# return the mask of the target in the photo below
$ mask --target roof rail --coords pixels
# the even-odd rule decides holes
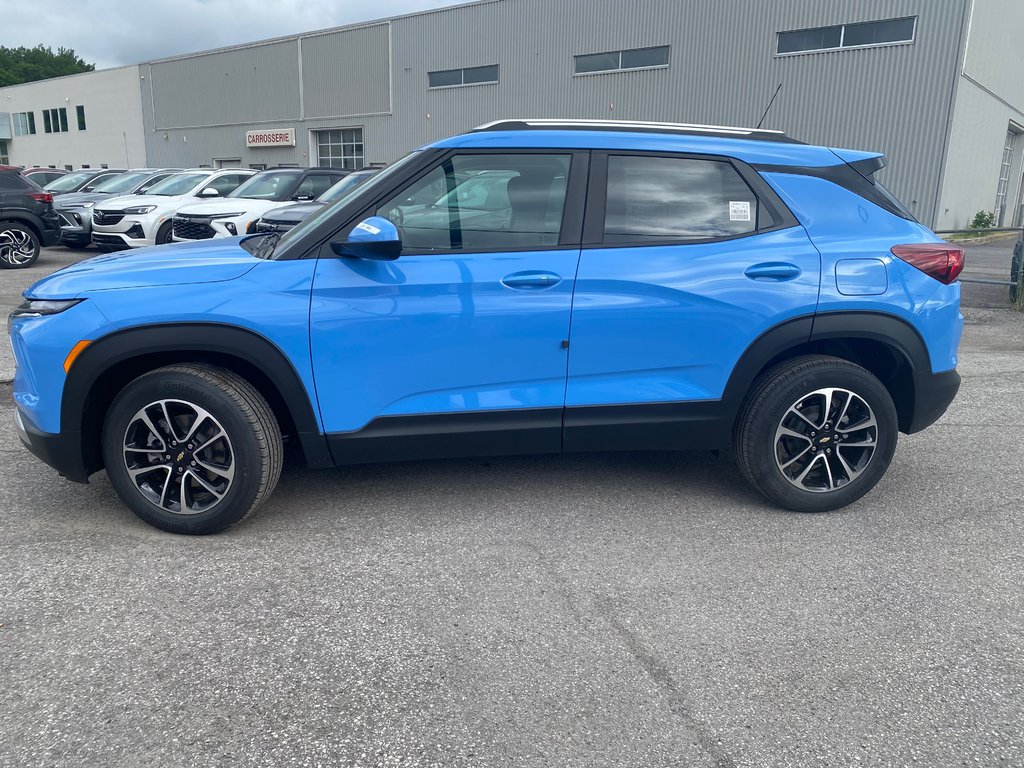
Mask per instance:
[[[738,138],[799,144],[803,143],[789,137],[782,131],[765,129],[742,127],[642,121],[571,119],[505,119],[493,121],[474,128],[471,132],[518,130],[580,130],[653,132]]]

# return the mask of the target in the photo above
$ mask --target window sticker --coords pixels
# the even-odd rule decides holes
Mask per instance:
[[[740,221],[747,222],[751,221],[751,204],[747,201],[729,201],[729,215],[730,221]]]

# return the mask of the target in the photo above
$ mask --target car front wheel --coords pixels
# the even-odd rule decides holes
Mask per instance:
[[[283,449],[278,423],[266,401],[251,384],[228,370],[199,364],[167,366],[147,373],[128,384],[116,397],[105,420],[102,441],[104,461],[110,481],[123,502],[143,520],[166,531],[185,534],[207,534],[219,532],[245,519],[270,495],[280,475]]]
[[[756,489],[782,507],[799,512],[821,512],[841,508],[861,498],[877,484],[889,466],[897,443],[898,415],[889,392],[873,374],[849,361],[831,357],[810,356],[788,361],[766,372],[755,384],[739,416],[734,434],[734,448],[739,468]]]

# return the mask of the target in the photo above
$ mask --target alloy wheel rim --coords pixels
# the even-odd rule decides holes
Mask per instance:
[[[223,500],[232,486],[234,477],[234,456],[229,436],[219,421],[205,409],[183,400],[166,399],[153,402],[138,410],[129,422],[123,441],[124,464],[133,485],[150,502],[168,512],[181,515],[200,514],[213,508]]]
[[[872,409],[864,399],[850,390],[839,388],[822,388],[805,395],[790,406],[783,416],[776,431],[774,448],[777,467],[788,482],[805,491],[820,493],[833,492],[848,485],[861,475],[873,459],[878,446],[878,424]]]
[[[31,236],[25,231],[11,229],[0,231],[0,260],[13,265],[20,265],[28,263],[34,255],[35,249]]]

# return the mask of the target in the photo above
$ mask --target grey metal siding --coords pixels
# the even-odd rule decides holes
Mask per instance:
[[[390,112],[390,56],[389,23],[301,38],[302,62],[302,82],[304,117],[309,118],[349,115],[380,114]]]
[[[182,127],[196,127],[293,119],[298,116],[298,59],[297,42],[290,40],[154,63],[148,68],[153,97],[155,130]]]
[[[809,142],[886,152],[890,165],[883,177],[923,221],[932,221],[967,0],[672,0],[489,0],[395,19],[386,22],[292,38],[264,45],[153,64],[155,114],[148,121],[152,162],[211,162],[213,157],[241,156],[244,162],[311,162],[311,133],[319,128],[364,127],[367,162],[390,162],[416,146],[497,118],[523,116],[641,119],[751,125],[757,122],[779,82],[784,85],[765,123]],[[912,44],[777,57],[776,34],[787,29],[917,15],[917,36]],[[669,68],[575,76],[573,55],[656,45],[671,45]],[[428,71],[499,64],[499,83],[430,90]],[[297,148],[245,150],[244,131],[271,120],[297,128]],[[232,79],[243,86],[225,100],[215,83]]]

